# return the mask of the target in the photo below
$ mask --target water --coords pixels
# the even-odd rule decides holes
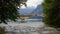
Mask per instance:
[[[32,16],[30,17],[26,19],[25,18],[25,22],[38,22],[42,21],[43,16],[42,18],[42,16]],[[22,20],[20,19],[16,20],[19,22]]]
[[[53,28],[47,28],[44,24],[42,21],[41,23],[42,19],[25,19],[26,23],[19,23],[20,19],[18,22],[9,22],[9,24],[8,25],[4,24],[0,24],[0,26],[4,27],[6,32],[6,34],[46,34],[51,32],[55,32],[56,30]]]
[[[41,22],[43,20],[41,19],[26,19],[23,21],[28,22]],[[17,21],[17,22],[21,22],[21,19],[20,19],[18,20]]]
[[[6,31],[7,29],[6,34],[35,34],[33,33],[38,34],[39,34],[38,31],[35,30],[39,29],[37,27],[27,26],[14,26],[13,28],[11,27],[7,27]]]

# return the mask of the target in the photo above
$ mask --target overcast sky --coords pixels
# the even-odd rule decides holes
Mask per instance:
[[[27,0],[26,5],[27,3],[27,7],[36,7],[37,5],[42,3],[44,1],[42,0]],[[25,6],[20,7],[23,8],[25,8]]]

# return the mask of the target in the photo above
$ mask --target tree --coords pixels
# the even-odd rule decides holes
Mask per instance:
[[[44,0],[43,5],[43,12],[45,16],[43,19],[43,22],[47,25],[51,27],[58,28],[60,28],[60,6],[59,2],[60,4],[60,0]]]
[[[17,10],[19,9],[16,7],[20,7],[22,3],[23,4],[26,6],[26,3],[24,3],[28,0],[0,0],[0,23],[4,23],[7,24],[7,21],[10,20],[16,21],[16,20],[19,16],[18,17],[19,14]]]

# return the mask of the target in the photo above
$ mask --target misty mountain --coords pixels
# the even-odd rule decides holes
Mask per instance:
[[[31,14],[42,14],[43,13],[42,10],[42,5],[38,5],[37,8],[32,11]]]
[[[31,14],[42,14],[43,13],[42,10],[42,5],[38,5],[37,8],[32,11]],[[42,19],[44,17],[40,16],[32,16],[28,19]]]
[[[20,14],[42,14],[42,5],[38,5],[35,9],[35,7],[32,7],[22,8],[19,10],[18,10]],[[32,16],[27,19],[40,19],[44,17],[41,16]]]
[[[26,8],[22,8],[19,10],[18,10],[20,14],[29,14],[36,8],[32,7],[28,7]]]
[[[35,7],[30,7],[22,8],[18,10],[20,14],[42,14],[42,5],[38,5],[35,9]]]

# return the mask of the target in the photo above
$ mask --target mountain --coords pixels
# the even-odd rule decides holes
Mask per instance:
[[[36,8],[32,7],[22,8],[19,10],[18,10],[20,14],[42,14],[42,5],[38,5]],[[41,16],[32,16],[27,19],[40,19],[44,17]]]
[[[42,14],[42,5],[38,5],[35,9],[35,7],[28,7],[19,9],[18,12],[21,14]]]
[[[37,8],[32,11],[31,14],[42,14],[43,13],[42,10],[42,5],[38,5]]]
[[[43,13],[42,10],[42,5],[38,5],[37,8],[32,11],[31,14],[42,14]],[[32,16],[28,19],[42,19],[44,17],[40,16]]]
[[[22,8],[18,10],[20,14],[29,14],[36,8],[32,7],[28,7],[26,8]]]

